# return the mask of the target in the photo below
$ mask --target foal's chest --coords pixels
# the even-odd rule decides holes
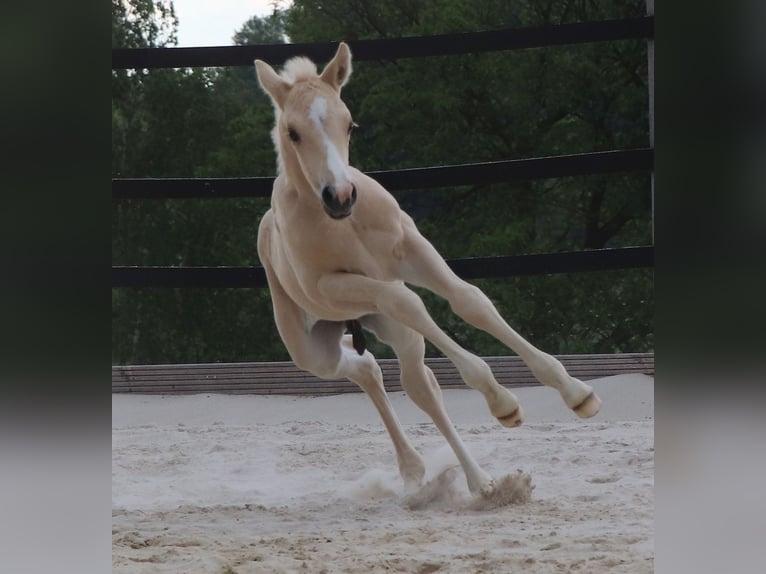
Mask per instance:
[[[296,267],[311,268],[320,273],[327,272],[342,272],[355,273],[383,280],[393,280],[400,262],[397,254],[401,252],[402,234],[393,229],[387,230],[360,224],[351,218],[339,221],[328,220],[292,228],[289,234],[282,233],[283,244],[289,252],[288,257]]]

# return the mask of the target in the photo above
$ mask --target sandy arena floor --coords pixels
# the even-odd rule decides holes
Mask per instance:
[[[497,479],[519,469],[531,475],[534,488],[530,502],[477,511],[461,471],[448,473],[434,500],[417,510],[407,506],[390,441],[369,400],[362,393],[315,398],[203,395],[166,397],[113,395],[113,573],[124,574],[377,573],[381,572],[444,573],[652,573],[654,550],[654,508],[653,379],[642,375],[625,375],[590,381],[605,404],[596,418],[581,421],[565,407],[555,390],[539,387],[515,389],[527,416],[524,426],[508,430],[492,419],[479,392],[464,390],[444,391],[446,407],[464,441],[484,468]],[[430,421],[400,392],[390,395],[401,422],[426,460],[428,480],[457,462]]]

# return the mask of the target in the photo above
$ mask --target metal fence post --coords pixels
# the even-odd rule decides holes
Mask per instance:
[[[647,41],[648,67],[649,129],[649,134],[650,146],[654,151],[654,55],[654,34]],[[651,172],[651,212],[652,240],[654,243],[654,225],[655,221],[654,212],[654,167]],[[654,0],[646,0],[647,12],[647,16],[654,16]]]

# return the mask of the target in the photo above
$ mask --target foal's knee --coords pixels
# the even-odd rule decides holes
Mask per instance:
[[[378,294],[376,301],[376,306],[383,315],[390,317],[397,318],[403,316],[419,316],[428,314],[425,305],[419,295],[402,283],[400,284],[390,284]]]

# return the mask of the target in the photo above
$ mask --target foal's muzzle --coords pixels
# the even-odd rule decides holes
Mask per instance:
[[[337,191],[334,186],[328,186],[324,187],[321,194],[323,207],[326,213],[333,219],[342,219],[351,215],[351,209],[357,198],[357,188],[352,183],[351,188],[351,192],[343,202],[339,199]]]

